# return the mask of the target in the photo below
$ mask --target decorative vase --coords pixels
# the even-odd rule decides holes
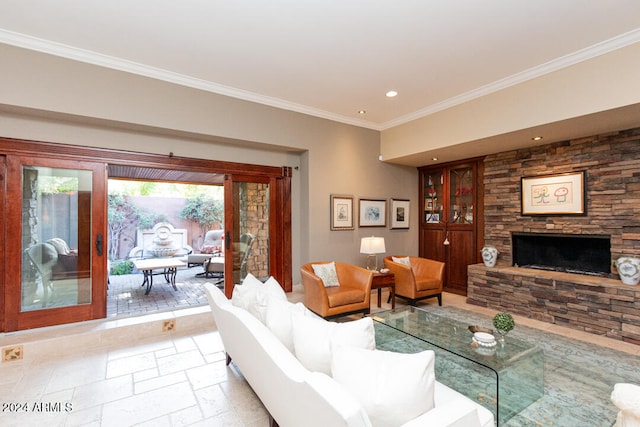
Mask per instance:
[[[626,256],[622,256],[616,260],[615,265],[618,271],[621,280],[624,284],[631,285],[637,285],[640,281],[640,258],[636,257]]]
[[[499,342],[504,345],[505,341],[505,338],[509,331],[501,329],[497,329],[496,331],[498,334],[498,342]]]
[[[494,246],[490,245],[485,245],[481,251],[482,258],[485,266],[490,267],[494,267],[496,263],[499,251]]]

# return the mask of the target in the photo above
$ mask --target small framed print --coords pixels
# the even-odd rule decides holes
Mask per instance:
[[[409,229],[410,204],[410,200],[396,199],[391,199],[391,229]]]
[[[359,199],[359,227],[386,227],[386,200],[368,199]]]
[[[331,203],[331,230],[341,231],[342,230],[354,230],[353,203],[353,196],[335,195],[330,195]]]

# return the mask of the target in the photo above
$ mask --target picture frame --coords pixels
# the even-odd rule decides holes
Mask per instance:
[[[386,200],[372,199],[363,199],[359,199],[359,227],[386,227]]]
[[[353,196],[343,195],[331,195],[330,198],[331,207],[330,212],[331,217],[330,220],[330,229],[334,231],[354,230]]]
[[[586,179],[585,171],[565,173],[541,176],[521,177],[521,215],[586,215],[585,195],[586,191]]]
[[[438,213],[426,213],[425,218],[425,222],[430,223],[439,223],[440,221],[440,214]]]
[[[410,229],[410,200],[402,199],[391,199],[390,217],[390,221],[391,229]]]

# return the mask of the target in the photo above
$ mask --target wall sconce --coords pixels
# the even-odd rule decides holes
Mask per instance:
[[[386,251],[384,238],[380,237],[373,237],[366,237],[361,239],[360,253],[367,254],[367,261],[366,268],[369,270],[377,271],[377,254],[385,253]]]

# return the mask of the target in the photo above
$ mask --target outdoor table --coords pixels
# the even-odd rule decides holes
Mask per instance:
[[[175,283],[177,270],[178,267],[185,267],[186,263],[177,258],[151,258],[147,259],[139,259],[132,261],[137,269],[143,272],[144,278],[142,285],[143,288],[146,285],[145,295],[148,295],[153,285],[153,275],[164,275],[166,281],[171,284],[174,290],[178,290]],[[161,270],[163,271],[154,273],[154,270]]]

